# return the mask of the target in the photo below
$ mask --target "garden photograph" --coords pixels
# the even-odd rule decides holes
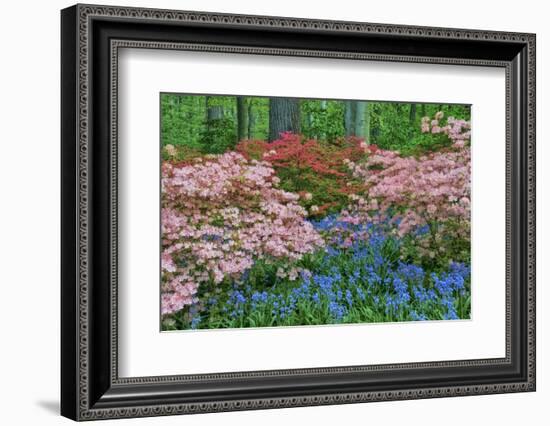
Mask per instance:
[[[471,314],[470,208],[471,192],[471,105],[326,99],[160,93],[161,214],[160,233],[160,322],[162,331],[241,328],[306,326],[423,321],[468,320]]]

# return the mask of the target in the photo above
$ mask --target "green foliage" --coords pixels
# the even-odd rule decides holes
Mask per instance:
[[[329,142],[333,142],[344,135],[344,124],[343,120],[344,106],[343,102],[339,101],[305,100],[301,104],[302,128],[302,134],[308,138],[316,139]]]
[[[398,103],[374,103],[371,119],[371,126],[373,134],[371,140],[371,142],[384,149],[399,150],[398,145],[401,149],[408,143],[410,135],[410,129],[408,123],[408,114],[409,105]]]
[[[237,142],[236,96],[216,96],[161,94],[161,135],[162,145],[185,146],[206,153],[220,153],[233,148]],[[438,111],[442,111],[446,117],[453,116],[458,119],[470,120],[470,107],[466,105],[426,104],[416,104],[392,102],[369,102],[365,120],[367,124],[368,142],[385,149],[397,150],[406,155],[417,155],[442,148],[448,142],[448,138],[422,134],[420,130],[420,121],[423,116],[432,116]],[[302,134],[307,138],[333,144],[345,135],[344,120],[344,101],[335,100],[303,99],[300,104],[302,123]],[[266,140],[269,132],[269,97],[245,97],[247,124],[246,139]],[[207,107],[222,107],[223,116],[215,120],[208,121]]]
[[[204,123],[206,112],[204,97],[198,96],[187,96],[171,94],[161,94],[160,98],[161,114],[161,140],[163,146],[169,145],[178,146],[184,145],[188,147],[195,148],[199,148],[199,136]]]
[[[195,148],[184,145],[165,145],[161,151],[161,156],[163,161],[167,161],[167,160],[179,162],[180,161],[184,161],[203,156],[202,152],[199,148]]]
[[[413,155],[418,156],[427,153],[437,151],[452,145],[452,141],[444,134],[439,134],[422,133],[418,134],[415,134],[413,138],[407,143],[402,145],[400,151],[403,156]],[[442,122],[446,122],[444,118]]]
[[[249,121],[249,133],[247,139],[267,140],[269,132],[269,98],[259,97],[248,97],[247,100],[249,107],[247,112]],[[251,112],[252,116],[249,116]]]
[[[207,126],[201,131],[199,138],[199,149],[206,154],[221,154],[229,150],[234,149],[237,139],[235,127],[232,119],[227,117],[222,118],[209,121]]]
[[[339,211],[349,203],[348,195],[341,190],[341,185],[337,177],[329,175],[321,175],[316,173],[310,169],[302,169],[294,167],[287,167],[278,170],[278,176],[281,180],[280,187],[289,192],[302,193],[306,192],[311,194],[311,199],[307,200],[302,198],[299,203],[309,210],[312,216],[323,215]],[[318,213],[311,211],[313,205],[320,209]]]
[[[459,262],[467,264],[471,263],[470,250],[470,239],[464,237],[464,231],[469,229],[469,223],[464,221],[448,220],[444,225],[436,223],[430,223],[426,233],[422,236],[413,237],[409,235],[403,239],[403,243],[401,249],[401,258],[407,262],[420,265],[427,270],[439,272],[445,270],[448,266],[450,262]]]

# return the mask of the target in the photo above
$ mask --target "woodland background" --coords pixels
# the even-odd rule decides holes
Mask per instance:
[[[421,119],[426,116],[433,117],[437,111],[441,111],[447,116],[453,116],[459,119],[470,120],[470,109],[469,105],[443,104],[426,104],[371,101],[249,97],[241,96],[207,96],[161,93],[162,145],[186,146],[204,153],[222,153],[232,148],[241,140],[276,140],[283,131],[300,134],[307,139],[317,139],[331,143],[342,137],[356,136],[383,149],[399,150],[405,155],[436,148],[431,139],[421,132]]]

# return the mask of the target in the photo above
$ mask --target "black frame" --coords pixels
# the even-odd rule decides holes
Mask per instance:
[[[61,155],[62,228],[61,337],[61,414],[75,420],[82,420],[328,404],[511,392],[535,390],[535,35],[531,34],[373,24],[86,5],[76,5],[61,12],[62,128]],[[116,262],[117,240],[116,204],[117,200],[116,129],[117,51],[123,47],[208,50],[246,54],[289,55],[412,62],[494,66],[505,68],[507,77],[507,210],[506,214],[507,347],[506,358],[371,366],[348,366],[313,369],[211,374],[205,375],[119,378],[117,371],[117,311]]]

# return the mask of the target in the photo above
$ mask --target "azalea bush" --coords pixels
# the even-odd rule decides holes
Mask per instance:
[[[308,209],[311,216],[319,216],[340,210],[346,203],[349,194],[356,190],[360,190],[361,184],[357,181],[354,188],[353,177],[346,168],[344,160],[358,161],[367,157],[377,147],[367,145],[363,139],[354,137],[337,139],[333,144],[322,143],[314,139],[307,139],[300,135],[288,133],[283,133],[279,139],[270,143],[264,141],[252,140],[240,141],[235,150],[248,158],[261,159],[270,163],[276,171],[278,176],[281,180],[281,188],[301,195],[300,204]]]
[[[394,151],[378,150],[363,163],[346,162],[355,177],[362,179],[365,186],[364,195],[351,194],[350,198],[351,202],[341,213],[341,221],[356,224],[372,221],[387,221],[389,217],[397,235],[401,237],[407,236],[409,241],[404,247],[403,251],[409,259],[418,261],[427,266],[445,265],[449,260],[469,261],[470,233],[470,211],[471,161],[469,145],[469,127],[467,123],[449,118],[449,124],[443,127],[437,126],[442,115],[436,115],[435,120],[423,119],[423,131],[445,135],[451,143],[448,148],[418,157],[411,156],[405,157]]]
[[[180,310],[185,306],[197,303],[196,296],[199,286],[219,284],[225,280],[237,278],[245,271],[251,267],[257,258],[270,262],[275,259],[284,259],[289,268],[304,255],[323,245],[323,241],[310,223],[305,220],[307,213],[297,202],[299,196],[278,188],[279,180],[270,164],[264,161],[248,160],[238,153],[230,152],[225,154],[196,159],[193,164],[175,165],[165,162],[162,168],[162,313],[167,314]]]

